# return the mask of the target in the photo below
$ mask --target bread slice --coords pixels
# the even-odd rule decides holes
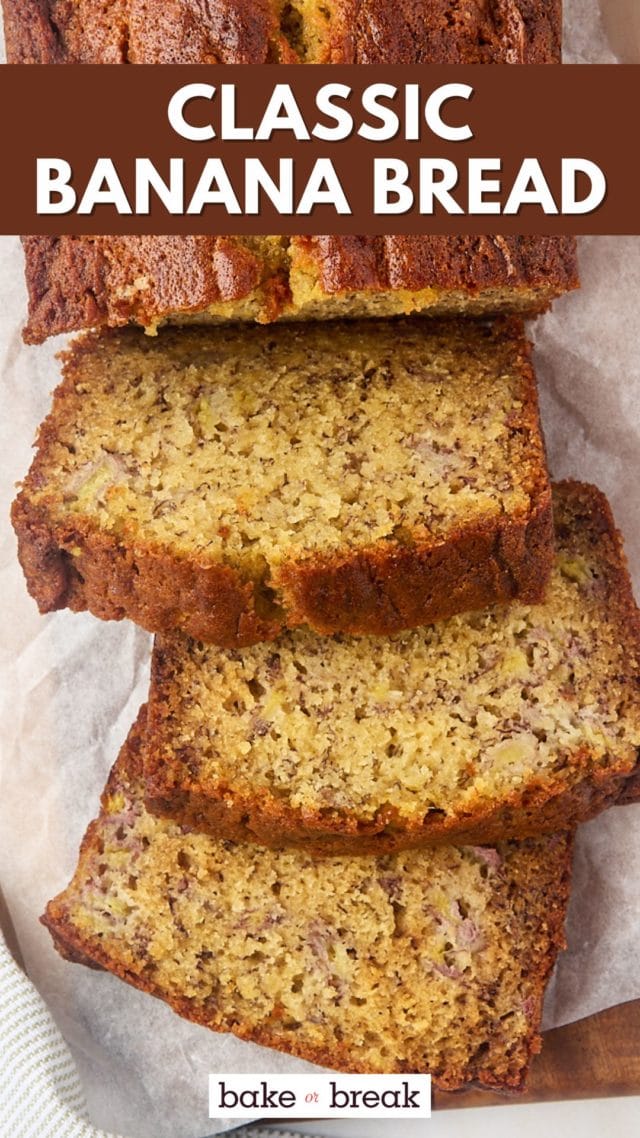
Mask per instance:
[[[23,337],[35,344],[54,334],[102,326],[140,325],[152,335],[164,323],[272,322],[284,319],[387,317],[415,312],[433,316],[505,312],[540,313],[558,296],[578,286],[575,239],[563,237],[443,237],[428,235],[374,237],[132,237],[34,236],[23,239],[29,300],[29,319]]]
[[[169,331],[152,340],[130,331],[86,338],[72,347],[51,413],[40,431],[38,453],[12,512],[27,583],[43,611],[64,607],[88,610],[105,619],[129,617],[153,632],[180,628],[201,639],[232,647],[272,639],[285,628],[305,624],[322,633],[385,634],[498,601],[540,598],[551,567],[553,541],[550,491],[528,345],[520,321],[490,323],[370,322]]]
[[[192,0],[110,0],[109,4],[83,0],[2,0],[8,62],[13,63],[66,64],[136,63],[211,64],[317,63],[410,64],[449,63],[553,63],[560,62],[561,0],[510,0],[470,4],[468,0],[273,0],[211,0],[195,6]]]
[[[288,633],[277,644],[223,652],[178,635],[158,638],[154,649],[145,756],[148,807],[214,835],[278,845],[298,844],[317,853],[374,853],[447,841],[489,842],[573,827],[631,791],[640,771],[640,626],[621,547],[606,500],[595,488],[565,482],[554,491],[559,555],[544,602],[530,608],[520,604],[462,617],[388,639],[316,638],[305,632]]]
[[[450,1090],[471,1082],[495,1089],[519,1089],[532,1054],[537,1049],[543,991],[562,940],[569,879],[570,837],[552,837],[488,848],[445,848],[377,858],[313,860],[306,852],[270,852],[255,846],[216,841],[149,814],[144,807],[138,733],[134,730],[110,777],[99,818],[91,824],[83,842],[78,867],[70,886],[47,906],[44,919],[62,956],[111,971],[135,986],[167,1001],[176,1012],[198,1023],[338,1069],[365,1072],[430,1072],[438,1086]]]

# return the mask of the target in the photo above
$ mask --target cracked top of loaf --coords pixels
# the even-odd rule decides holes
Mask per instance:
[[[499,311],[533,313],[544,310],[555,297],[578,286],[574,238],[568,237],[439,236],[422,234],[401,236],[229,237],[202,236],[31,236],[24,239],[29,306],[25,340],[38,343],[50,335],[98,326],[140,325],[153,334],[162,323],[273,322],[279,320],[401,315],[418,312],[435,316],[492,314]]]
[[[436,237],[422,234],[405,237],[160,237],[27,237],[25,244],[29,313],[24,339],[36,343],[51,335],[93,327],[138,324],[153,332],[162,322],[296,319],[398,315],[416,312],[441,315],[543,312],[555,297],[578,286],[574,241],[570,238],[528,237]],[[561,61],[561,0],[313,0],[111,0],[2,0],[9,63],[352,63],[375,64],[484,63],[552,63]]]
[[[314,63],[413,64],[446,63],[552,63],[560,61],[561,27],[561,0],[316,0],[116,0],[108,4],[90,0],[3,0],[8,61],[12,63],[198,63],[246,64],[303,62]]]

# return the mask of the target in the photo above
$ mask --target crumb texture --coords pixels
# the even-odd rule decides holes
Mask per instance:
[[[431,332],[408,325],[372,328],[368,326],[295,330],[274,337],[264,332],[165,335],[150,347],[135,336],[97,343],[93,355],[80,354],[78,371],[71,365],[70,382],[59,397],[59,437],[48,453],[47,476],[34,501],[47,500],[53,486],[63,488],[56,506],[61,515],[90,516],[107,530],[124,530],[133,520],[150,539],[201,555],[225,557],[237,565],[261,556],[274,568],[285,559],[393,538],[399,527],[439,537],[468,518],[527,509],[538,472],[539,450],[531,450],[527,419],[530,411],[516,343],[495,341],[485,329]]]
[[[561,942],[567,887],[569,842],[562,838],[541,839],[489,849],[453,848],[383,858],[314,860],[303,853],[268,852],[249,845],[218,843],[148,814],[142,804],[142,790],[131,754],[133,739],[110,780],[100,817],[87,834],[76,875],[67,890],[48,906],[46,920],[63,953],[97,963],[171,1003],[177,1012],[217,1030],[224,1030],[341,1069],[367,1071],[431,1071],[439,1085],[452,1088],[473,1080],[492,1086],[519,1086],[536,1040],[544,985]]]
[[[99,542],[135,552],[139,563],[147,550],[197,577],[218,566],[249,586],[286,623],[308,622],[319,630],[381,631],[422,622],[423,605],[477,607],[482,574],[489,600],[542,588],[549,567],[550,495],[529,349],[519,323],[430,325],[405,321],[307,325],[271,330],[259,328],[167,331],[152,341],[133,332],[90,338],[72,348],[51,415],[41,430],[39,451],[15,511],[18,532],[26,526],[35,549],[36,518],[44,518],[59,552],[39,557],[44,580],[63,554],[78,586],[91,575],[90,557]],[[429,557],[455,576],[447,590],[432,579],[433,599],[422,583]],[[138,566],[135,588],[144,588],[144,566]],[[446,565],[449,544],[456,567]],[[400,593],[414,589],[406,605]],[[28,574],[29,550],[22,557]]]
[[[537,794],[540,808],[557,794],[579,790],[574,803],[554,825],[570,825],[599,804],[579,795],[586,784],[602,782],[604,796],[635,771],[640,750],[640,627],[617,537],[607,519],[607,504],[594,489],[563,483],[554,496],[559,552],[543,604],[514,605],[463,616],[389,639],[318,638],[306,632],[288,633],[275,644],[226,653],[181,636],[159,638],[154,649],[146,767],[163,809],[207,825],[206,800],[212,801],[210,826],[224,829],[226,812],[213,806],[222,799],[254,814],[272,842],[329,838],[339,842],[341,830],[355,849],[372,832],[388,830],[390,842],[430,840],[486,823],[490,835],[496,810],[515,804],[511,834],[537,832],[545,813],[525,813],[524,804]]]

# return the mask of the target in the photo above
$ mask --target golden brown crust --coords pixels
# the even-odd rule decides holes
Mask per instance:
[[[292,258],[318,280],[323,291],[330,294],[362,290],[372,292],[403,289],[417,291],[431,287],[463,291],[471,296],[485,289],[506,287],[517,290],[549,288],[551,295],[577,287],[576,246],[572,237],[472,236],[452,236],[423,235],[367,236],[325,236],[292,238]]]
[[[65,26],[73,22],[73,4],[65,0],[2,0],[7,61],[12,64],[61,64],[71,61],[71,50],[65,34]],[[82,9],[78,9],[77,15],[84,18],[85,29],[84,46],[74,51],[75,62],[90,62],[119,63],[123,61],[125,42],[125,0],[116,0],[109,6],[102,4],[88,4],[83,0]]]
[[[172,723],[181,714],[175,684],[185,649],[181,636],[157,638],[152,659],[152,677],[143,749],[147,805],[152,812],[172,818],[218,838],[259,842],[274,849],[284,844],[300,846],[320,856],[384,854],[417,847],[447,843],[484,844],[570,829],[612,805],[636,800],[640,792],[640,755],[631,771],[627,759],[597,767],[594,754],[585,749],[566,756],[567,765],[583,774],[571,788],[559,780],[555,785],[547,779],[532,780],[500,802],[489,807],[484,803],[470,804],[463,813],[432,811],[412,822],[388,807],[371,820],[360,819],[356,813],[324,808],[295,808],[265,787],[250,795],[222,782],[215,787],[199,779],[197,761],[190,772],[189,758],[182,753],[179,761],[171,762]],[[640,659],[640,617],[633,596],[622,543],[605,496],[594,487],[566,481],[554,488],[556,500],[565,503],[565,515],[580,526],[582,542],[597,547],[599,562],[607,567],[602,604],[618,627],[621,641],[629,646],[628,659]],[[630,672],[628,682],[640,689],[640,672]],[[560,539],[566,522],[559,521]]]
[[[11,516],[18,539],[19,557],[29,591],[43,613],[65,608],[78,612],[87,610],[104,620],[130,619],[150,632],[167,632],[177,627],[195,638],[227,647],[240,647],[276,638],[283,629],[305,623],[322,634],[384,635],[442,619],[460,612],[516,599],[535,604],[542,596],[553,558],[553,533],[549,491],[544,489],[528,517],[469,525],[432,547],[406,549],[387,542],[347,555],[292,563],[282,572],[281,604],[274,603],[272,594],[227,565],[202,563],[199,558],[177,557],[169,550],[139,542],[135,546],[122,544],[114,535],[99,531],[90,521],[55,522],[22,491],[14,505]]]
[[[449,0],[340,0],[335,4],[337,28],[331,39],[330,62],[373,64],[557,63],[561,56],[561,0],[482,0],[471,4],[462,0],[453,3]]]
[[[34,506],[21,494],[14,504],[12,519],[18,538],[19,558],[31,593],[43,613],[65,608],[78,612],[87,610],[104,620],[130,619],[149,631],[165,631],[178,625],[195,637],[230,646],[239,646],[275,638],[281,629],[280,622],[261,617],[257,609],[261,600],[252,582],[243,580],[237,570],[221,564],[203,565],[196,559],[176,558],[170,551],[140,543],[134,547],[122,544],[115,536],[100,531],[87,520],[83,526],[71,522],[68,526],[52,523],[45,511]],[[79,552],[73,556],[68,552],[72,547]]]
[[[635,772],[626,782],[619,797],[616,802],[617,805],[622,805],[631,804],[640,801],[640,761]]]
[[[313,283],[319,297],[330,301],[355,293],[362,303],[382,296],[433,289],[445,295],[439,300],[429,293],[427,311],[437,316],[447,304],[447,293],[462,298],[469,313],[513,308],[534,314],[544,310],[555,297],[578,286],[575,239],[567,237],[445,237],[418,235],[389,237],[295,237],[288,240],[288,248],[277,267],[265,264],[257,250],[238,238],[194,237],[28,237],[23,240],[30,315],[24,334],[27,342],[39,343],[51,335],[90,328],[134,323],[147,327],[174,315],[201,313],[210,307],[251,302],[250,315],[264,323],[305,314],[304,302],[292,297],[291,273],[301,272]],[[224,310],[234,319],[233,308]]]
[[[234,238],[200,236],[162,237],[55,237],[35,236],[23,238],[30,317],[23,336],[28,343],[39,343],[50,335],[102,326],[121,327],[131,322],[149,326],[172,313],[186,314],[245,300],[259,290],[256,316],[265,321],[281,317],[290,297],[286,274],[278,267],[267,267],[247,242]]]
[[[12,519],[18,539],[19,556],[29,590],[43,613],[66,607],[78,612],[88,609],[103,619],[131,619],[153,633],[179,628],[197,639],[236,648],[276,637],[282,629],[307,624],[318,632],[384,635],[492,604],[519,599],[532,604],[541,598],[551,569],[554,545],[551,494],[542,445],[538,446],[528,505],[517,513],[463,522],[444,539],[406,536],[360,548],[288,561],[278,569],[278,578],[267,583],[244,578],[236,567],[205,560],[201,554],[179,556],[171,549],[139,539],[132,542],[100,529],[90,517],[55,518],[44,503],[31,501],[44,479],[38,455],[12,509]],[[519,429],[528,431],[533,441],[541,438],[535,379],[521,321],[511,320],[488,326],[497,343],[504,337],[513,340],[515,365],[523,377]],[[62,407],[81,372],[84,357],[119,333],[105,333],[77,340],[66,358],[65,376],[53,404]],[[38,437],[39,456],[56,440],[58,422],[55,410],[43,424]]]
[[[404,0],[333,0],[295,19],[295,8],[278,0],[206,0],[205,4],[187,0],[113,0],[108,4],[87,0],[3,0],[7,56],[10,63],[183,63],[254,63],[306,61],[321,63],[406,64],[453,63],[558,63],[561,55],[561,0]]]
[[[157,64],[216,64],[286,62],[291,56],[279,25],[278,4],[271,0],[210,0],[203,6],[190,0],[112,0],[108,3],[98,3],[94,0],[3,0],[7,56],[9,63],[46,64]]]
[[[426,625],[461,612],[483,609],[489,604],[507,602],[517,598],[531,604],[542,598],[552,563],[554,544],[550,489],[542,471],[534,503],[527,517],[502,517],[482,523],[463,525],[448,539],[428,546],[417,544],[407,547],[390,542],[346,557],[294,563],[281,569],[281,589],[287,603],[287,628],[305,624],[324,635],[335,633],[389,635],[402,629]]]
[[[526,956],[518,964],[533,983],[534,990],[527,1007],[529,1026],[526,1038],[517,1043],[518,1058],[508,1070],[497,1071],[486,1065],[485,1050],[481,1047],[463,1075],[443,1069],[430,1072],[436,1085],[446,1091],[471,1085],[512,1095],[523,1089],[530,1060],[541,1048],[540,1026],[544,991],[559,951],[565,947],[564,922],[570,887],[573,835],[560,835],[550,839],[542,857],[538,858],[536,871],[521,882],[516,873],[510,887],[514,905],[525,906],[530,913],[542,911],[544,915],[538,938],[525,946]],[[295,1055],[321,1065],[344,1071],[367,1072],[366,1064],[358,1061],[358,1051],[346,1040],[333,1042],[331,1048],[307,1047],[294,1032],[284,1041],[281,1031],[265,1022],[254,1028],[223,1016],[215,1005],[206,1008],[189,999],[169,994],[155,983],[152,976],[133,971],[104,948],[99,939],[80,933],[69,918],[65,903],[65,894],[61,894],[49,903],[41,920],[50,932],[56,948],[66,960],[109,971],[140,990],[163,1000],[180,1016],[216,1031],[229,1031],[240,1038]],[[142,775],[142,739],[146,723],[146,711],[143,707],[112,770],[102,798],[103,810],[110,796],[120,790],[129,801],[133,785]],[[100,849],[100,817],[90,824],[81,844],[80,861]],[[415,1068],[400,1060],[394,1069],[399,1073],[410,1072]]]
[[[380,812],[372,822],[361,822],[342,813],[326,811],[295,810],[265,792],[253,795],[241,795],[233,787],[219,786],[216,799],[192,781],[185,790],[174,783],[161,762],[153,762],[159,744],[151,728],[146,746],[148,758],[146,805],[151,812],[173,819],[215,838],[243,842],[257,842],[269,848],[300,847],[318,857],[346,854],[351,856],[382,855],[409,849],[449,844],[490,845],[508,839],[519,839],[571,829],[611,806],[631,801],[627,789],[638,779],[639,767],[630,775],[625,765],[594,772],[587,753],[567,757],[571,765],[585,767],[585,781],[568,790],[541,784],[529,786],[525,792],[511,795],[509,801],[491,809],[469,806],[465,813],[445,818],[435,810],[418,822],[409,824],[390,809]]]

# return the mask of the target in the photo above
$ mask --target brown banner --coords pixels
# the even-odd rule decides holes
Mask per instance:
[[[640,233],[640,160],[635,139],[640,92],[640,66],[492,66],[446,67],[302,66],[287,67],[81,66],[0,67],[6,157],[1,185],[2,233],[198,234],[439,233],[465,234]],[[170,124],[168,110],[172,97],[187,84],[204,84],[173,116],[209,136],[196,141],[182,137]],[[95,189],[112,188],[116,175],[121,214],[113,204],[95,204]],[[264,117],[277,84],[286,84],[292,93],[280,105]],[[285,116],[299,131],[273,129],[267,141],[254,136]],[[438,113],[438,95],[427,101],[444,84],[468,85],[468,97],[450,87]],[[37,185],[43,210],[60,200],[67,212],[38,212]],[[268,174],[278,206],[259,188]],[[318,91],[332,84],[324,110],[317,107]],[[167,187],[163,201],[154,187],[160,178]],[[113,174],[101,182],[103,159]],[[224,133],[254,134],[249,137],[221,138]],[[390,138],[365,137],[383,133],[383,118]],[[333,141],[331,131],[347,136]],[[454,130],[461,140],[444,137]],[[334,206],[341,197],[343,213]]]

